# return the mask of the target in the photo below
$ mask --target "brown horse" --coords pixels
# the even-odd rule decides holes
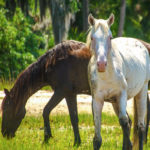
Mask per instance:
[[[51,50],[50,50],[45,54],[39,58],[36,62],[32,64],[20,74],[13,87],[9,92],[7,89],[4,90],[6,95],[2,103],[2,132],[3,136],[10,137],[14,137],[15,133],[26,113],[25,106],[28,98],[33,94],[44,86],[50,85],[54,91],[54,93],[50,100],[45,107],[43,111],[44,125],[44,140],[47,142],[50,137],[52,137],[50,126],[49,118],[49,114],[58,103],[64,98],[66,98],[67,105],[69,110],[70,117],[73,128],[75,139],[73,143],[79,145],[81,142],[79,132],[78,123],[77,102],[76,98],[77,94],[90,94],[90,90],[88,82],[87,71],[87,67],[89,60],[91,56],[89,50],[84,43],[79,42],[75,41],[66,41],[57,45]],[[145,44],[149,45],[148,43]],[[149,50],[150,52],[150,45]]]
[[[57,45],[51,50],[50,50],[45,54],[39,58],[36,62],[32,64],[20,74],[13,87],[10,92],[6,89],[4,90],[6,95],[2,103],[2,132],[3,136],[12,137],[14,136],[17,129],[25,115],[26,112],[25,107],[28,98],[33,94],[44,86],[50,85],[54,91],[54,93],[50,100],[45,107],[43,111],[44,124],[44,128],[45,142],[52,136],[50,126],[49,119],[49,115],[53,108],[65,97],[67,104],[69,110],[71,121],[73,127],[75,139],[75,144],[80,144],[81,141],[80,138],[78,126],[78,122],[77,103],[76,98],[77,94],[90,94],[90,91],[87,76],[87,67],[90,57],[90,53],[85,44],[80,42],[74,41],[66,41]]]

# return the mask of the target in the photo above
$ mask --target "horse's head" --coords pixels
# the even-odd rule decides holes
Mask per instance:
[[[15,133],[26,113],[25,108],[24,106],[19,108],[19,110],[18,108],[16,112],[16,106],[10,93],[6,88],[4,91],[6,96],[5,97],[3,100],[2,105],[2,126],[1,131],[3,136],[5,136],[9,138],[11,138],[15,136]]]
[[[105,72],[107,64],[107,57],[109,52],[111,48],[111,42],[112,34],[110,28],[114,21],[114,16],[112,13],[110,16],[107,20],[100,19],[96,19],[90,14],[88,18],[89,23],[91,26],[91,30],[89,34],[89,40],[88,38],[90,44],[90,48],[92,51],[96,59],[97,67],[98,71],[101,72]]]

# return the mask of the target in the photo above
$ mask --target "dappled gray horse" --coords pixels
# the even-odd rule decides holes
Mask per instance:
[[[89,81],[90,85],[93,102],[93,111],[95,127],[95,135],[93,141],[93,145],[95,150],[99,149],[101,145],[102,139],[100,132],[101,128],[101,115],[104,101],[109,101],[113,102],[113,106],[119,119],[120,124],[123,130],[123,150],[132,150],[132,144],[130,140],[130,126],[129,121],[126,110],[127,100],[134,97],[134,110],[135,114],[134,121],[135,119],[134,130],[134,142],[133,148],[143,150],[143,143],[145,128],[146,105],[147,100],[148,82],[150,78],[150,67],[149,69],[150,61],[148,51],[144,45],[136,39],[130,38],[117,38],[112,41],[112,34],[110,28],[114,21],[114,16],[113,14],[106,20],[100,19],[96,19],[91,15],[89,15],[89,22],[91,27],[87,42],[91,50],[92,54],[88,68]]]

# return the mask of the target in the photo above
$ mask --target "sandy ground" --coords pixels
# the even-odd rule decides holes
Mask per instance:
[[[54,92],[45,91],[41,91],[41,90],[39,91],[33,95],[28,99],[26,107],[27,115],[42,115],[42,112],[44,107],[51,97],[53,93]],[[81,113],[81,112],[92,113],[91,108],[91,96],[85,95],[78,95],[77,99],[78,107],[78,112]],[[52,114],[59,114],[68,113],[68,110],[67,105],[65,99],[64,99],[53,109]],[[105,102],[104,105],[103,112],[106,112],[110,114],[114,114],[114,112],[111,103]],[[129,114],[131,114],[133,113],[132,108],[133,110],[133,101],[132,99],[128,101],[127,106],[127,110]],[[5,95],[2,90],[1,92],[0,90],[0,105],[2,101],[2,100]]]

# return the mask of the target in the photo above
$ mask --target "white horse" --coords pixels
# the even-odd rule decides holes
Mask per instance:
[[[132,144],[130,140],[130,128],[129,119],[126,112],[127,100],[131,98],[134,98],[134,133],[134,137],[133,148],[143,150],[143,141],[145,129],[145,121],[147,96],[148,86],[148,82],[150,79],[150,70],[149,66],[150,62],[148,51],[144,45],[139,41],[135,39],[131,38],[124,38],[122,37],[111,40],[112,38],[112,34],[110,28],[114,21],[114,16],[113,14],[106,20],[100,19],[96,19],[90,14],[88,19],[91,26],[90,32],[88,36],[87,43],[90,48],[92,52],[92,56],[88,67],[88,71],[89,81],[91,89],[92,95],[92,103],[94,119],[95,127],[95,135],[93,141],[94,150],[98,150],[100,148],[102,140],[100,132],[101,128],[101,115],[104,101],[109,101],[113,102],[113,106],[115,111],[119,118],[119,122],[122,128],[123,132],[123,150],[132,150]]]

